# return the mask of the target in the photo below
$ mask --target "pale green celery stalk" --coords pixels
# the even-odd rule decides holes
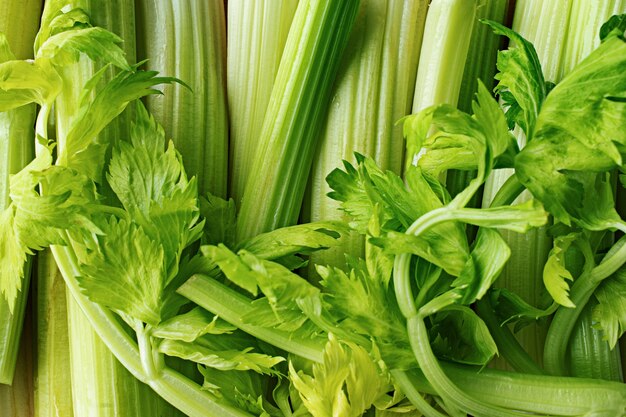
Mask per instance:
[[[541,0],[521,0],[516,2],[512,28],[528,40],[535,46],[546,80],[557,82],[562,71],[564,51],[566,47],[566,36],[569,26],[569,14],[573,0],[562,0],[546,2]],[[504,230],[499,231],[511,249],[512,255],[495,285],[512,290],[530,304],[538,306],[544,301],[543,268],[552,244],[551,238],[547,235],[546,228],[536,228],[522,234]],[[532,324],[518,331],[515,335],[521,346],[540,367],[542,365],[544,344],[548,325],[543,324]],[[493,171],[485,183],[483,194],[483,207],[488,207],[500,188],[512,174],[513,170],[502,169]],[[525,137],[518,128],[515,132],[520,148],[525,144]],[[526,201],[531,197],[526,191],[515,201],[520,203]],[[507,368],[508,366],[497,359],[494,364],[498,367]],[[504,352],[502,356],[506,357],[508,353]],[[508,327],[501,330],[508,331]]]
[[[412,112],[416,113],[430,106],[445,103],[453,106],[457,105],[472,32],[475,22],[476,10],[480,0],[434,0],[429,4],[424,30],[424,37],[420,54],[412,107]],[[417,163],[421,150],[409,148],[405,160],[406,165]]]
[[[13,380],[13,385],[8,385],[0,384],[0,416],[5,417],[31,417],[35,416],[33,408],[33,352],[32,341],[34,337],[30,320],[27,320],[24,325],[15,371],[15,376]]]
[[[327,197],[331,189],[324,179],[335,168],[342,166],[342,160],[354,162],[354,152],[373,157],[381,169],[401,174],[404,144],[402,128],[395,123],[410,112],[428,1],[368,0],[363,1],[334,85],[327,121],[319,139],[321,145],[315,156],[310,179],[307,201],[311,221],[342,219],[338,202]],[[328,250],[312,254],[312,264],[329,264],[340,267],[345,264],[345,253],[360,257],[363,253],[364,240],[359,234],[343,236],[340,244]]]
[[[348,40],[359,6],[359,0],[335,1],[306,0],[299,2],[286,43],[268,106],[262,129],[259,133],[259,143],[242,199],[237,226],[237,240],[241,241],[266,231],[296,223],[300,210],[321,124],[327,112],[332,85],[340,65],[342,55]]]
[[[580,316],[576,326],[573,331],[569,347],[569,367],[571,375],[578,377],[602,379],[623,382],[622,366],[619,345],[612,350],[607,341],[603,339],[603,332],[599,329],[594,327],[594,323],[592,319],[592,310],[597,303],[593,299],[588,302]]]
[[[21,170],[33,157],[33,143],[29,138],[33,138],[33,129],[36,109],[35,105],[29,105],[6,112],[0,113],[0,210],[4,210],[9,204],[9,176]],[[13,54],[18,59],[33,58],[33,45],[43,2],[35,0],[22,1],[16,0],[0,0],[0,32],[4,33]],[[12,311],[4,296],[0,293],[0,384],[11,384],[14,376],[28,293],[30,278],[30,261],[25,269],[21,288]],[[9,60],[12,56],[0,57],[0,61]]]
[[[297,6],[297,0],[260,0],[252,2],[245,0],[232,0],[228,2],[227,17],[227,89],[230,133],[229,144],[230,151],[229,174],[229,195],[239,205],[256,153],[258,138],[263,122],[289,29]]]
[[[119,363],[94,330],[73,296],[67,294],[67,325],[69,337],[70,368],[73,411],[75,416],[105,417],[110,416],[134,416],[146,413],[156,415],[167,415],[175,410],[139,381]],[[123,47],[131,63],[134,59],[135,50],[134,43],[135,10],[133,2],[118,0],[104,2],[96,0],[81,0],[74,3],[90,15],[92,24],[114,31],[125,40]],[[64,68],[62,75],[64,80],[62,92],[55,103],[55,121],[56,135],[59,152],[63,151],[65,145],[64,141],[71,123],[70,115],[76,114],[83,85],[94,75],[96,68],[92,61],[83,56],[78,63]],[[127,118],[123,116],[112,123],[103,134],[128,136],[130,128]],[[50,396],[62,389],[52,385],[44,385]],[[48,323],[49,329],[60,329],[64,324]],[[68,380],[55,380],[52,384],[69,384]],[[54,280],[56,275],[50,274],[47,279]],[[60,316],[54,319],[63,320]],[[44,406],[43,410],[50,410]]]
[[[228,143],[228,121],[225,86],[226,40],[224,5],[222,0],[199,1],[189,0],[182,1],[168,0],[137,0],[137,20],[138,60],[148,59],[146,67],[166,76],[176,77],[186,83],[188,87],[174,83],[163,87],[164,94],[147,98],[147,108],[164,128],[167,137],[172,139],[177,149],[181,153],[188,175],[197,177],[200,195],[204,195],[207,191],[221,197],[227,197]]]
[[[37,261],[37,278],[35,282],[34,291],[36,315],[36,362],[34,389],[34,408],[36,417],[50,417],[63,416],[70,417],[74,416],[72,398],[68,325],[66,287],[51,252],[47,249],[39,253]],[[90,330],[88,334],[94,332]]]
[[[468,54],[466,61],[460,88],[457,107],[461,110],[472,114],[472,103],[475,97],[479,79],[490,92],[495,85],[494,77],[496,72],[496,58],[502,42],[499,36],[495,35],[489,26],[476,22],[472,31]],[[509,7],[509,0],[486,0],[477,8],[476,20],[486,19],[504,24]],[[466,188],[470,180],[475,176],[475,172],[453,170],[448,172],[446,179],[446,187],[452,196]],[[478,205],[480,195],[477,194],[469,205],[474,206]]]
[[[566,40],[567,46],[564,52],[563,62],[559,79],[568,73],[593,50],[599,46],[600,42],[599,32],[602,25],[609,17],[613,15],[626,13],[626,1],[622,0],[605,0],[601,1],[591,0],[577,0],[571,10],[570,17],[570,29]]]

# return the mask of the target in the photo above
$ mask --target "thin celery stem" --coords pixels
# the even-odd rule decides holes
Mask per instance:
[[[444,417],[446,416],[433,408],[424,398],[422,394],[413,384],[413,382],[404,371],[398,370],[392,370],[391,374],[395,382],[406,396],[422,415],[426,417]]]

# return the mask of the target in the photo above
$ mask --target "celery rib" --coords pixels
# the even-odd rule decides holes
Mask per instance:
[[[424,0],[411,2],[370,0],[363,1],[342,62],[341,69],[335,81],[327,118],[319,139],[320,145],[315,157],[310,178],[310,185],[305,206],[310,210],[310,221],[340,219],[343,215],[338,211],[339,203],[326,197],[331,190],[325,179],[332,170],[341,166],[343,160],[354,162],[354,152],[372,157],[383,170],[389,170],[399,174],[402,168],[404,144],[401,127],[395,123],[410,112],[426,13],[427,4]],[[353,234],[342,237],[338,246],[312,255],[311,265],[318,263],[339,266],[345,263],[345,254],[362,255],[364,244],[363,237]]]
[[[330,88],[339,67],[340,59],[348,39],[359,5],[357,0],[334,2],[307,0],[299,3],[285,47],[259,139],[258,149],[242,199],[237,226],[237,240],[241,241],[266,231],[295,223],[298,217],[316,144],[316,137],[330,94]]]
[[[222,1],[182,1],[140,0],[138,4],[138,60],[148,59],[146,68],[182,80],[188,87],[176,84],[164,86],[162,95],[147,98],[147,109],[164,128],[167,138],[171,138],[183,158],[188,175],[197,177],[200,196],[208,192],[221,197],[227,197],[228,143],[228,120],[225,89],[226,37],[224,7]]]
[[[297,6],[297,0],[262,0],[251,2],[243,0],[231,0],[228,4],[227,22],[228,26],[227,71],[227,88],[229,115],[230,137],[229,195],[239,205],[257,149],[258,135],[262,128],[263,122],[289,29]]]

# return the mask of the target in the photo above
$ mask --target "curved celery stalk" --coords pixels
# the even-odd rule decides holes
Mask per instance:
[[[396,122],[410,112],[427,7],[427,1],[387,1],[370,0],[362,2],[359,15],[352,33],[334,86],[327,120],[320,138],[320,148],[316,154],[311,174],[308,201],[311,221],[341,218],[338,201],[332,200],[325,195],[332,191],[324,179],[334,169],[341,166],[342,160],[354,161],[354,151],[374,158],[381,169],[400,173],[402,168],[404,144],[402,129]],[[344,265],[346,252],[358,257],[363,251],[363,237],[356,235],[344,236],[342,244],[329,250],[312,254],[313,263]]]
[[[297,0],[263,0],[251,2],[243,0],[232,0],[228,2],[227,19],[227,38],[227,89],[230,133],[229,194],[239,206],[256,152],[258,134],[261,130],[267,107],[288,33],[297,5]]]
[[[457,105],[472,32],[475,22],[476,11],[479,0],[433,0],[428,9],[424,31],[424,37],[420,55],[412,108],[412,112],[416,113],[432,105],[445,103],[455,106]],[[420,150],[408,143],[405,164],[412,164],[417,161]]]
[[[138,60],[148,59],[147,69],[178,78],[189,86],[175,85],[165,86],[163,96],[155,96],[147,98],[147,108],[164,128],[167,137],[172,139],[177,149],[181,153],[189,176],[197,176],[200,195],[210,192],[224,198],[227,190],[228,147],[228,127],[225,85],[225,18],[222,0],[200,1],[138,0]]]
[[[359,0],[332,2],[317,0],[306,0],[299,3],[287,40],[263,125],[259,137],[258,149],[243,196],[237,226],[237,240],[242,240],[279,227],[295,223],[298,217],[316,145],[317,134],[326,111],[332,84],[340,65],[340,59],[348,40],[359,5]]]
[[[28,105],[6,112],[0,113],[0,212],[9,206],[9,176],[19,171],[32,159],[34,150],[32,141],[35,115],[36,109],[34,105]],[[0,30],[6,37],[6,41],[11,51],[0,52],[0,62],[16,59],[24,59],[33,57],[32,46],[37,28],[42,6],[41,1],[25,1],[3,0],[0,4]],[[30,279],[30,262],[25,268],[22,288],[17,297],[14,305],[9,305],[4,295],[0,293],[0,384],[12,384],[26,304]]]

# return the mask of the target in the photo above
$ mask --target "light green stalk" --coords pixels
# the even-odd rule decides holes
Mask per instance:
[[[427,7],[427,1],[391,1],[370,0],[363,1],[334,86],[327,121],[319,139],[321,145],[315,157],[311,174],[308,201],[311,221],[340,219],[339,202],[330,199],[326,196],[331,190],[324,179],[335,168],[342,166],[342,160],[354,161],[354,151],[372,157],[382,169],[400,173],[402,168],[404,143],[402,128],[395,123],[410,112]],[[312,263],[331,264],[339,267],[345,263],[345,252],[359,257],[363,251],[363,238],[357,235],[344,237],[342,244],[327,251],[314,254]]]
[[[15,376],[13,380],[13,385],[8,385],[0,384],[0,416],[5,417],[33,417],[33,380],[33,351],[32,346],[33,334],[30,323],[27,321],[24,325],[15,371]]]
[[[250,174],[252,162],[255,158],[259,132],[262,128],[263,122],[289,29],[297,6],[297,0],[260,0],[252,2],[244,0],[232,0],[228,2],[227,17],[228,35],[227,64],[227,89],[230,133],[229,194],[238,205],[243,194],[246,182]]]
[[[480,0],[433,0],[428,9],[424,31],[424,37],[420,55],[412,108],[412,112],[416,113],[430,106],[445,103],[455,106],[457,105],[472,32],[475,22],[476,10]],[[406,158],[406,164],[413,164],[418,160],[420,150],[408,148]]]
[[[0,211],[9,206],[9,176],[21,170],[33,158],[33,128],[36,109],[35,105],[30,105],[0,113]],[[0,32],[4,33],[12,53],[0,53],[0,63],[15,58],[20,59],[33,58],[33,43],[42,7],[41,1],[27,1],[1,0],[0,5]],[[18,295],[14,306],[9,306],[4,296],[0,293],[0,384],[11,384],[14,375],[30,279],[30,262],[25,268],[21,291]]]
[[[339,68],[342,54],[349,38],[359,5],[359,0],[332,2],[317,0],[304,0],[299,3],[287,40],[272,92],[263,126],[259,134],[259,144],[242,200],[237,227],[237,239],[241,241],[266,231],[295,223],[298,218],[321,124],[327,112],[332,84]]]
[[[147,98],[147,108],[164,128],[167,137],[172,139],[177,149],[181,153],[188,175],[198,177],[200,195],[204,195],[207,191],[221,197],[227,197],[228,147],[228,122],[225,86],[226,40],[224,8],[221,0],[200,1],[188,0],[183,1],[165,0],[138,0],[138,31],[138,60],[148,59],[147,69],[156,71],[165,76],[177,77],[187,84],[189,88],[176,84],[165,86],[162,95]]]
[[[37,279],[35,289],[35,304],[37,320],[36,337],[36,363],[34,393],[34,401],[35,415],[39,417],[74,416],[73,408],[71,382],[69,342],[66,288],[63,279],[49,250],[45,250],[39,253],[37,263]],[[87,334],[94,332],[90,330]]]
[[[523,0],[516,3],[512,28],[532,43],[535,47],[544,72],[545,79],[556,82],[561,72],[572,0],[562,0],[547,2],[536,0]],[[512,254],[496,284],[512,291],[534,306],[542,305],[544,291],[543,278],[543,268],[553,242],[547,235],[546,228],[537,228],[522,234],[502,230],[501,234],[511,249]],[[532,324],[519,331],[515,335],[520,344],[537,363],[541,365],[545,337],[547,329],[545,324]],[[493,172],[486,182],[483,195],[483,207],[489,206],[497,191],[512,174],[512,170],[502,169]],[[515,131],[520,148],[525,144],[525,138],[521,131]],[[531,196],[524,192],[517,202],[527,201]],[[497,363],[499,367],[505,367],[504,363]]]
[[[569,348],[569,363],[571,375],[577,377],[602,379],[623,382],[622,366],[619,345],[611,350],[608,343],[603,337],[603,332],[599,329],[594,327],[594,322],[592,319],[592,310],[597,304],[594,299],[586,305],[581,315],[573,332]]]

